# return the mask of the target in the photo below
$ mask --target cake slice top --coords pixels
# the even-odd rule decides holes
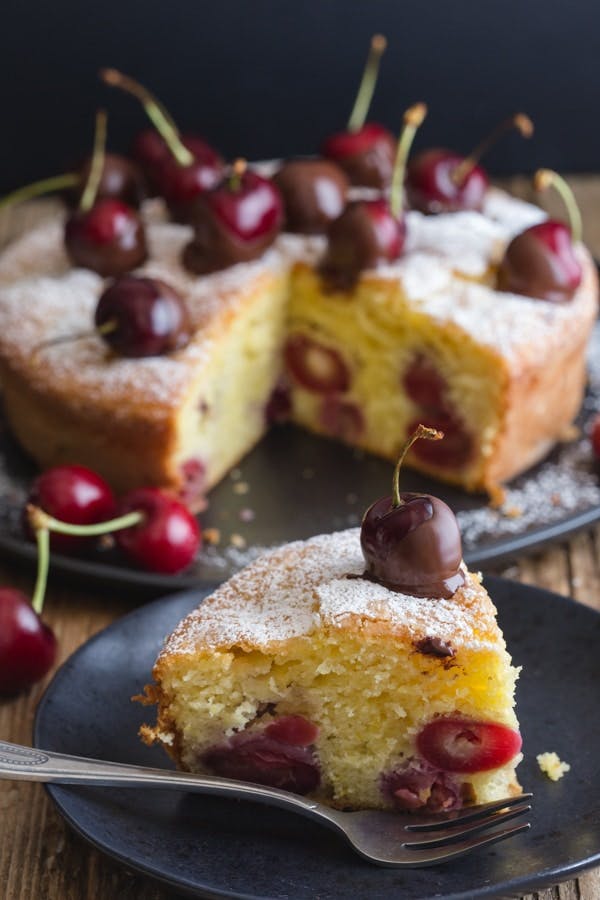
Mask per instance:
[[[157,663],[159,670],[171,657],[238,648],[243,651],[276,652],[279,645],[289,639],[308,635],[319,627],[353,629],[365,634],[392,633],[400,639],[415,643],[427,639],[435,639],[450,644],[453,649],[504,648],[495,619],[496,610],[478,576],[469,573],[465,584],[449,599],[424,599],[395,592],[361,577],[365,567],[360,545],[360,529],[356,528],[295,542],[267,552],[220,587],[203,603],[183,620],[168,639]]]

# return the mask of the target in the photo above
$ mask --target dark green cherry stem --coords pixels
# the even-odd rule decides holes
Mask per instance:
[[[552,186],[557,190],[566,207],[568,216],[572,239],[575,244],[582,240],[583,229],[581,213],[572,190],[566,181],[555,171],[548,169],[539,169],[534,176],[534,186],[535,190],[541,192]]]
[[[92,207],[96,201],[98,191],[105,163],[105,155],[107,124],[107,113],[103,110],[99,110],[96,114],[96,118],[93,151],[89,174],[86,184],[79,203],[79,209],[83,212],[88,212]]]
[[[444,437],[444,433],[438,430],[419,424],[415,430],[405,443],[395,467],[393,475],[392,506],[395,508],[405,504],[401,497],[399,486],[399,477],[402,464],[409,450],[416,441],[420,439],[439,440]]]
[[[515,128],[520,132],[523,137],[528,138],[532,136],[534,129],[531,119],[525,113],[518,113],[500,122],[474,149],[454,170],[451,177],[453,182],[460,188],[471,171],[494,144],[507,132]]]
[[[403,190],[407,161],[416,132],[424,120],[427,114],[427,106],[423,103],[417,103],[405,111],[403,119],[403,128],[398,143],[392,178],[390,197],[390,209],[393,216],[398,220],[402,212],[403,200]]]
[[[346,129],[351,132],[357,132],[363,127],[369,110],[372,98],[376,85],[381,58],[387,46],[386,38],[382,35],[377,34],[372,37],[369,53],[356,98]]]
[[[179,165],[183,167],[191,165],[194,160],[193,154],[185,147],[180,138],[178,129],[172,119],[154,95],[138,82],[115,69],[108,68],[100,70],[100,77],[107,85],[119,88],[137,98],[141,103],[147,115],[167,145],[171,153]]]

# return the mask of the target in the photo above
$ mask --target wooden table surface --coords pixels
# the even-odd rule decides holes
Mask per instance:
[[[0,896],[7,900],[166,900],[176,895],[117,864],[92,848],[69,829],[55,810],[41,786],[0,780]],[[600,609],[600,528],[577,535],[568,542],[550,547],[545,552],[521,559],[498,573],[522,582],[547,588],[572,597],[575,601]],[[59,664],[92,635],[134,607],[135,601],[127,598],[126,592],[102,593],[65,586],[51,576],[44,613],[45,618],[55,631],[59,642]],[[46,683],[39,684],[28,693],[15,699],[0,701],[0,738],[30,745],[35,709]],[[596,258],[600,258],[600,176],[579,176],[571,180],[582,208],[586,240]],[[528,900],[600,900],[600,868],[583,873],[578,878],[532,895],[526,895]],[[21,208],[0,221],[0,244],[40,215],[52,214],[52,206]],[[0,561],[0,583],[31,591],[34,575],[23,570],[8,558]],[[512,179],[511,190],[528,197],[530,190],[527,179]]]

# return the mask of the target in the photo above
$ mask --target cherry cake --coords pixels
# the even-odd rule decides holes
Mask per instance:
[[[402,494],[400,511],[386,497],[367,512],[362,534],[353,529],[289,544],[263,555],[220,587],[180,624],[166,642],[153,671],[155,681],[138,700],[159,706],[156,725],[142,727],[143,740],[160,744],[183,769],[271,785],[314,797],[339,807],[447,811],[469,804],[495,800],[521,792],[514,770],[520,759],[521,741],[513,705],[517,675],[496,620],[496,610],[478,576],[468,572],[461,561],[460,540],[451,511],[436,498]],[[380,547],[382,515],[388,533]]]
[[[257,246],[232,252],[231,237],[218,222],[225,216],[215,198],[210,222],[203,204],[193,225],[167,222],[161,200],[146,201],[140,213],[146,231],[142,261],[132,274],[166,283],[184,300],[189,321],[189,342],[166,354],[132,359],[114,352],[99,332],[63,344],[57,341],[91,331],[97,303],[107,284],[102,275],[74,264],[66,252],[61,221],[45,222],[14,243],[0,256],[0,366],[7,419],[20,444],[44,467],[74,461],[94,468],[119,490],[152,484],[176,490],[193,508],[201,506],[203,494],[250,450],[274,420],[286,415],[300,426],[394,460],[416,421],[444,431],[444,443],[415,446],[410,459],[412,466],[469,489],[493,489],[539,460],[565,432],[580,408],[585,382],[585,348],[597,312],[596,275],[591,257],[580,242],[571,249],[580,272],[566,303],[515,287],[503,260],[516,235],[544,227],[545,214],[538,208],[488,187],[480,209],[427,215],[412,209],[405,214],[404,248],[398,258],[353,271],[353,255],[338,272],[330,235],[307,233],[280,232],[276,209]],[[332,217],[365,189],[350,188],[340,175],[326,192]],[[283,174],[275,178],[285,196],[289,188]],[[272,213],[275,201],[269,195],[260,200]],[[265,185],[247,184],[260,199]],[[242,184],[253,173],[241,172],[232,175]]]

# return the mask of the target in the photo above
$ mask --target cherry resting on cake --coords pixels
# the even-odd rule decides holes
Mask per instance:
[[[222,179],[223,161],[216,151],[200,138],[192,136],[183,142],[171,117],[147,89],[133,79],[114,69],[103,69],[99,75],[105,83],[131,94],[139,100],[167,148],[167,155],[161,155],[158,142],[147,137],[139,137],[137,145],[137,158],[144,158],[159,192],[164,198],[173,216],[177,221],[188,222],[192,203],[198,195],[215,186]]]
[[[532,226],[515,236],[508,245],[498,270],[496,289],[557,303],[570,301],[582,280],[582,269],[574,251],[574,245],[582,240],[582,220],[575,198],[569,186],[555,171],[541,168],[534,176],[535,189],[541,191],[552,185],[558,190],[567,208],[569,225],[557,220],[549,219]]]
[[[416,132],[427,114],[427,107],[421,102],[408,109],[405,113],[394,165],[390,201],[382,197],[371,200],[361,200],[350,203],[344,212],[330,224],[328,231],[328,248],[320,267],[321,274],[333,289],[352,289],[363,269],[376,268],[378,264],[394,262],[401,254],[404,246],[406,227],[403,212],[403,183],[407,157]]]
[[[321,150],[323,156],[338,164],[347,174],[353,184],[382,189],[387,187],[391,180],[396,150],[395,136],[380,124],[365,122],[376,84],[381,56],[386,48],[386,39],[381,35],[375,35],[372,39],[368,57],[354,105],[346,130],[332,135],[324,141]]]
[[[477,162],[503,133],[515,127],[525,138],[533,135],[533,123],[524,113],[518,113],[502,122],[466,157],[445,149],[437,148],[426,150],[416,155],[408,165],[406,181],[406,193],[410,207],[428,214],[455,212],[465,210],[480,211],[489,185],[488,175]]]
[[[226,268],[237,263],[250,261],[259,257],[273,242],[280,231],[283,218],[283,207],[279,191],[273,183],[247,168],[246,160],[237,160],[233,165],[231,171],[218,186],[204,193],[195,200],[190,216],[194,232],[193,239],[183,250],[183,265],[194,274],[205,274]]]
[[[118,501],[115,518],[88,525],[73,524],[59,520],[33,504],[27,505],[27,514],[30,526],[37,533],[43,531],[79,537],[93,537],[113,533],[117,544],[127,557],[149,571],[164,574],[175,574],[186,568],[192,563],[201,544],[201,532],[198,522],[184,505],[167,492],[153,487],[133,489]]]
[[[96,200],[111,198],[118,200],[135,209],[139,208],[146,195],[142,174],[136,163],[122,155],[113,153],[105,153],[101,174],[97,190]],[[84,163],[78,173],[79,182],[74,189],[67,193],[67,199],[74,207],[79,204],[90,176],[93,158],[89,158]]]
[[[360,537],[362,550],[366,563],[365,577],[377,582],[394,591],[425,598],[449,598],[466,582],[462,567],[462,546],[459,528],[454,514],[444,502],[428,494],[399,493],[399,476],[402,463],[412,444],[419,439],[437,440],[444,437],[441,432],[419,425],[404,446],[394,471],[392,496],[385,497],[372,504],[363,517]]]
[[[293,159],[285,162],[272,179],[282,195],[285,212],[284,230],[298,233],[311,234],[323,233],[329,224],[342,213],[346,204],[349,184],[348,179],[340,167],[331,161],[318,159]]]
[[[117,276],[137,267],[145,261],[147,254],[144,227],[136,211],[117,199],[96,199],[103,168],[106,127],[106,115],[101,111],[97,116],[94,152],[88,180],[77,210],[68,218],[65,227],[65,248],[72,264],[93,270],[103,277]]]

